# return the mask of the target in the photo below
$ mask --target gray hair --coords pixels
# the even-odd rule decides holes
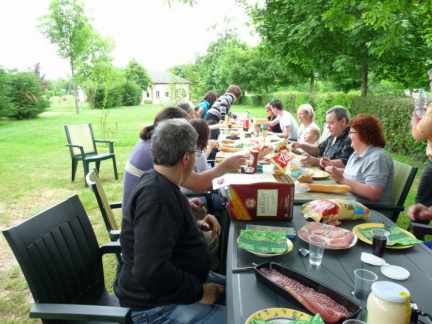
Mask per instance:
[[[340,105],[338,105],[329,109],[326,113],[326,115],[328,115],[334,112],[337,119],[339,121],[343,118],[345,118],[347,123],[349,122],[350,118],[348,110],[344,107]]]
[[[316,120],[315,119],[315,113],[313,108],[312,105],[308,104],[303,104],[298,107],[298,111],[302,110],[306,112],[308,116],[310,116],[312,121]]]
[[[182,101],[178,103],[177,106],[185,111],[187,112],[185,113],[192,114],[190,113],[194,112],[194,106],[191,102],[187,101]]]
[[[197,147],[198,134],[188,121],[182,118],[176,118],[162,121],[159,123],[152,136],[151,143],[151,152],[153,164],[168,167],[173,167],[180,161],[186,152],[194,152]]]

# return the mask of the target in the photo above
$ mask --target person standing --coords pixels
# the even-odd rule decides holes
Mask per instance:
[[[416,204],[421,204],[425,206],[432,206],[432,135],[432,104],[429,104],[425,115],[421,118],[413,111],[411,122],[412,130],[411,129],[413,138],[417,141],[422,141],[427,140],[426,154],[429,159],[429,162],[424,169],[422,177],[421,177],[417,193],[415,199]],[[432,91],[432,69],[428,70],[428,75],[431,89]]]
[[[226,323],[226,310],[222,300],[226,278],[210,271],[210,257],[203,231],[211,231],[213,235],[220,234],[220,227],[215,217],[209,214],[202,220],[196,221],[186,197],[181,192],[179,187],[191,175],[195,162],[198,134],[186,119],[170,119],[161,122],[155,130],[151,144],[151,153],[154,169],[145,172],[140,178],[133,192],[125,214],[122,218],[122,227],[120,237],[122,252],[123,267],[114,284],[114,291],[122,307],[128,307],[132,309],[131,318],[136,323],[159,323],[166,322],[183,324],[192,323]]]
[[[276,133],[275,135],[283,138],[296,140],[298,136],[298,126],[296,121],[292,115],[287,111],[283,109],[283,103],[279,100],[273,100],[270,104],[272,108],[273,113],[278,117],[269,123],[269,126],[272,127],[279,123],[282,133]]]

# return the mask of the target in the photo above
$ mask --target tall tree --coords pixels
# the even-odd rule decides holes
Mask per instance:
[[[293,0],[281,0],[277,1],[265,0],[263,6],[255,6],[250,12],[258,32],[262,37],[266,46],[272,48],[279,59],[297,66],[303,70],[303,74],[326,76],[338,82],[339,87],[345,91],[356,84],[361,84],[362,96],[367,95],[367,83],[369,71],[375,69],[380,65],[388,67],[388,63],[407,58],[407,52],[403,46],[409,46],[412,59],[426,53],[425,48],[425,40],[421,37],[415,35],[421,34],[417,24],[419,17],[415,12],[401,13],[399,17],[394,17],[393,22],[402,19],[398,42],[391,42],[383,28],[374,28],[365,18],[367,12],[361,2],[351,1],[357,5],[344,6],[341,15],[349,16],[349,24],[328,26],[323,20],[322,12],[332,12],[335,0],[305,0],[301,2]],[[392,43],[387,48],[386,55],[382,55],[382,42]]]
[[[100,43],[101,38],[93,28],[88,17],[86,17],[84,9],[84,3],[77,0],[53,0],[49,6],[50,13],[39,18],[40,22],[38,26],[40,32],[52,43],[58,46],[58,55],[63,58],[69,60],[74,91],[76,113],[79,114],[78,99],[77,94],[76,71],[84,61],[87,63],[90,49],[94,52],[95,48],[100,49],[104,42]]]
[[[128,81],[136,83],[141,89],[143,91],[147,90],[148,87],[151,86],[152,82],[151,78],[146,69],[142,66],[134,59],[132,59],[127,65],[125,70],[125,74],[126,78]]]

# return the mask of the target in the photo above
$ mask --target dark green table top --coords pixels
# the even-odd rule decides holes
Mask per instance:
[[[249,267],[254,263],[259,264],[268,261],[276,262],[302,273],[335,289],[365,307],[367,302],[355,298],[350,293],[354,286],[354,269],[364,268],[372,271],[378,275],[378,280],[392,281],[402,285],[410,291],[412,300],[417,303],[420,310],[432,314],[432,251],[422,244],[405,249],[386,249],[384,258],[389,264],[401,266],[410,271],[410,278],[401,281],[388,278],[381,273],[380,268],[361,262],[360,257],[362,252],[372,253],[372,246],[360,240],[352,248],[340,250],[325,250],[322,265],[317,267],[309,264],[308,256],[302,256],[297,250],[302,247],[308,248],[308,244],[297,237],[291,240],[295,246],[292,251],[284,255],[273,257],[261,257],[238,248],[236,242],[240,232],[251,221],[230,221],[227,251],[227,323],[234,324],[243,324],[251,314],[262,309],[274,307],[280,307],[296,309],[306,312],[307,311],[276,294],[256,280],[254,271],[238,273],[232,273],[232,268]],[[280,221],[261,221],[253,223],[265,225],[293,227],[297,230],[304,226],[305,220],[299,206],[294,206],[294,217],[292,222]],[[364,222],[385,222],[389,224],[394,224],[387,217],[373,210],[369,219],[357,221],[344,221],[340,227],[351,230],[355,226]],[[359,320],[364,318],[364,310],[358,315]]]

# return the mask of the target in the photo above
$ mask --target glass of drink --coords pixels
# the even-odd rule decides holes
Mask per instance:
[[[317,235],[311,235],[308,237],[309,243],[309,252],[310,250],[309,257],[309,263],[312,265],[318,266],[321,264],[325,247],[324,247],[323,243],[325,243],[321,237]]]
[[[371,230],[372,236],[373,253],[376,257],[377,256],[382,258],[384,255],[384,253],[388,239],[390,235],[390,234],[387,230],[383,229],[373,229]]]
[[[370,293],[372,284],[378,279],[378,277],[374,272],[364,269],[357,269],[354,271],[355,279],[355,285],[353,293],[358,299],[366,300]]]

